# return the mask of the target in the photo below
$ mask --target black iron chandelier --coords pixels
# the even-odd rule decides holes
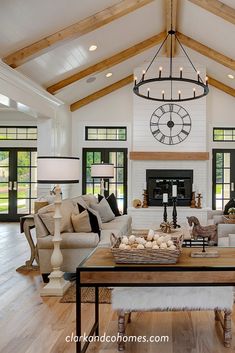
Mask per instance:
[[[147,68],[147,69],[142,72],[142,76],[139,81],[136,76],[133,91],[138,96],[150,100],[164,102],[178,102],[194,100],[206,96],[209,92],[207,76],[204,81],[195,67],[189,56],[178,38],[175,30],[173,30],[172,23],[172,0],[171,1],[171,28]],[[179,45],[187,59],[192,69],[192,75],[190,78],[183,75],[183,67],[180,67],[177,75],[173,73],[173,35],[175,40]],[[169,69],[168,74],[163,75],[163,67],[161,66],[158,68],[158,73],[156,77],[152,77],[149,73],[150,68],[154,69],[155,73],[157,70],[153,66],[157,59],[159,53],[170,36],[170,46]],[[159,89],[161,84],[167,89],[154,92],[156,90],[151,88],[154,83],[154,89],[157,83]],[[183,92],[181,88],[182,82],[187,88],[187,93]],[[192,87],[190,91],[189,87]]]

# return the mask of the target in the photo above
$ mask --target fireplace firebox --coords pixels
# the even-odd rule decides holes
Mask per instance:
[[[193,179],[193,170],[164,170],[150,169],[146,171],[146,178],[148,194],[149,202],[149,206],[162,206],[163,200],[163,194],[166,193],[168,194],[168,204],[172,206],[172,186],[177,184],[177,206],[190,206],[191,202],[192,189]]]

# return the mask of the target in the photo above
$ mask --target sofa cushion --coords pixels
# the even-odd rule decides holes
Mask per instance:
[[[86,210],[88,214],[89,218],[89,220],[92,232],[97,233],[100,237],[100,227],[97,215],[92,211],[94,210],[90,210],[90,208],[85,209],[83,206],[78,203],[77,205],[80,213],[84,212]]]
[[[107,230],[111,230],[115,229],[115,230],[120,232],[121,234],[122,235],[129,234],[130,228],[131,230],[131,223],[132,221],[131,216],[126,215],[122,215],[124,216],[117,217],[110,222],[106,223],[105,222],[102,226],[102,229]]]
[[[121,214],[118,208],[117,200],[115,195],[114,194],[113,192],[112,194],[107,197],[106,199],[109,204],[110,207],[115,216],[116,217],[121,216]],[[105,197],[99,194],[98,196],[98,200],[99,202]]]
[[[62,216],[61,220],[61,224],[60,231],[63,232],[73,232],[73,228],[71,220],[71,213],[72,213],[74,209],[74,205],[72,201],[69,199],[67,199],[62,201],[61,208],[61,216]],[[55,207],[54,203],[44,207],[40,209],[39,208],[38,214],[40,218],[48,230],[51,235],[54,235],[54,220],[53,216],[54,216]]]
[[[109,204],[105,198],[104,198],[97,204],[91,204],[91,208],[98,212],[101,218],[103,224],[104,223],[109,222],[113,220],[115,217],[114,213],[113,213]]]
[[[85,208],[90,207],[91,203],[97,203],[98,201],[98,199],[92,194],[86,194],[88,195],[83,195],[75,197],[71,199],[75,206],[76,206],[78,202],[79,203]]]
[[[63,233],[61,234],[62,240],[60,246],[61,249],[71,249],[94,248],[98,245],[99,241],[99,237],[98,234],[94,233]],[[39,249],[53,249],[53,236],[49,235],[46,237],[38,238],[37,241],[37,245]]]
[[[71,214],[71,218],[73,227],[75,232],[77,233],[84,232],[88,233],[92,231],[90,221],[89,215],[87,210],[84,210],[83,212],[75,214]]]

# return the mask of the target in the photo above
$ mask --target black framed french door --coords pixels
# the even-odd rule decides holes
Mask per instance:
[[[235,198],[235,149],[213,149],[213,164],[212,162],[213,174],[212,199],[212,203],[213,209],[223,210],[225,205],[231,198]]]
[[[37,197],[37,152],[36,148],[0,148],[0,221],[18,221],[22,215],[30,214],[33,210],[33,205],[34,201]]]
[[[100,191],[100,178],[94,178],[96,179],[91,178],[91,164],[95,163],[99,163],[103,161],[105,163],[113,163],[115,171],[113,179],[105,179],[105,195],[107,196],[112,193],[114,193],[117,199],[118,205],[121,212],[126,213],[127,209],[127,154],[128,152],[126,148],[83,148],[83,179],[82,190],[83,194],[93,194],[97,196]]]

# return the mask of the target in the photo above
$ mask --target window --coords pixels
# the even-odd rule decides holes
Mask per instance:
[[[103,161],[105,163],[113,163],[115,172],[114,173],[114,178],[110,179],[105,179],[105,197],[112,193],[114,193],[117,199],[119,210],[124,213],[126,213],[127,207],[127,149],[120,149],[112,148],[114,149],[90,148],[84,148],[83,151],[83,194],[93,194],[97,196],[100,191],[100,178],[91,178],[91,164],[95,163],[99,163]]]
[[[213,141],[220,142],[228,142],[235,141],[235,128],[214,128],[213,131]]]
[[[37,140],[37,127],[14,127],[4,126],[0,126],[0,140]]]
[[[86,127],[85,130],[85,138],[86,140],[99,141],[126,141],[127,139],[127,128],[125,127]]]

